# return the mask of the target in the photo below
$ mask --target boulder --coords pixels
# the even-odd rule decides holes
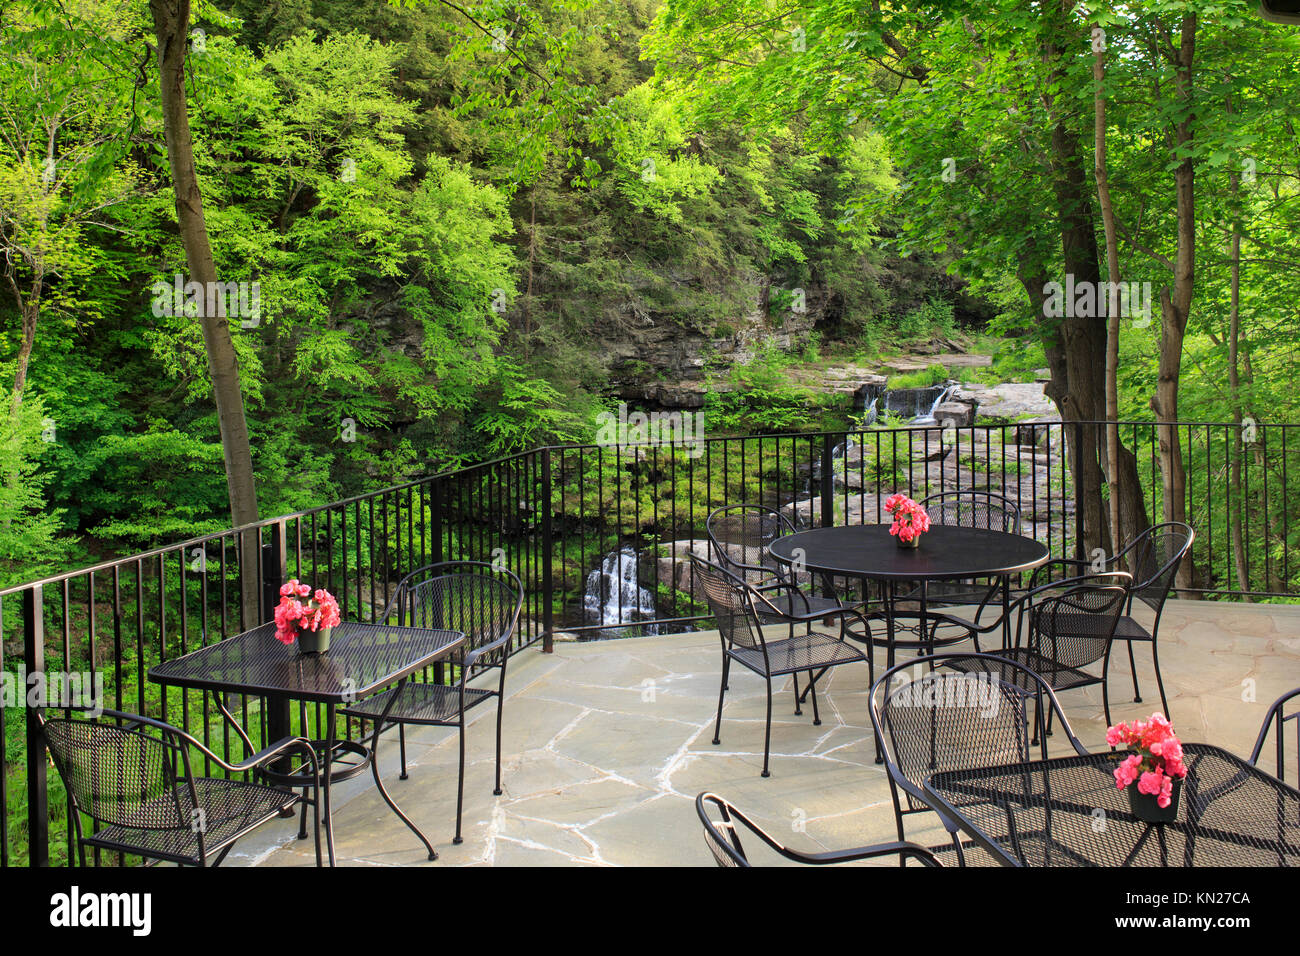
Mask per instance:
[[[934,406],[933,416],[937,424],[944,427],[952,426],[961,427],[971,426],[975,423],[978,406],[978,400],[951,399]]]

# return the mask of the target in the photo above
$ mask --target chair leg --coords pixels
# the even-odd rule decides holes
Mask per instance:
[[[307,838],[307,801],[310,788],[304,787],[303,792],[302,806],[300,827],[298,839],[302,840]],[[312,794],[313,798],[318,798],[320,794]]]
[[[498,708],[496,728],[496,762],[494,795],[498,796],[502,794],[501,781],[501,755],[503,696],[498,695]]]
[[[459,757],[456,829],[453,844],[461,844],[463,841],[461,832],[462,820],[465,761],[465,718],[463,709],[460,714],[459,727]]]
[[[715,726],[715,733],[712,742],[715,746],[720,744],[720,725],[725,691],[727,690],[730,658],[724,655],[720,689],[717,716]]]
[[[1112,727],[1109,706],[1109,661],[1113,645],[1113,641],[1107,647],[1106,653],[1103,663],[1102,682],[1103,694],[1103,706],[1106,728]]]
[[[405,727],[405,723],[398,723],[399,735],[399,744],[401,764],[401,771],[399,775],[399,780],[404,780],[408,779],[408,773],[406,752]]]
[[[761,776],[765,778],[770,776],[769,768],[772,707],[772,695],[771,678],[769,674],[766,678],[767,689],[766,700],[765,750],[764,757],[764,763]]]
[[[1162,704],[1164,716],[1168,719],[1172,720],[1169,712],[1169,708],[1166,697],[1159,665],[1157,645],[1155,640],[1152,640],[1153,662]]]
[[[811,695],[814,714],[813,726],[820,726],[821,724],[815,687],[815,680],[810,680],[810,685]]]
[[[794,714],[798,716],[802,715],[801,702],[801,697],[799,689],[798,674],[796,673],[792,675],[794,684],[795,704]],[[811,689],[811,680],[809,686],[804,692]]]
[[[1129,655],[1132,678],[1134,689],[1134,703],[1141,703],[1141,698],[1139,688],[1133,649],[1133,641],[1127,641],[1128,657]]]

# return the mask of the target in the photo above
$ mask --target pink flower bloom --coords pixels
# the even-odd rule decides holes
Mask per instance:
[[[1139,755],[1134,754],[1129,756],[1116,767],[1114,774],[1117,784],[1117,789],[1122,789],[1132,783],[1138,777],[1141,760]]]
[[[1146,771],[1141,774],[1137,782],[1137,788],[1140,793],[1152,795],[1156,795],[1160,794],[1165,778],[1164,774],[1159,770],[1153,771]]]

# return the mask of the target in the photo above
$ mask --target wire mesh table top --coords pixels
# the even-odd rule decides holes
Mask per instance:
[[[1175,821],[1151,825],[1132,814],[1126,792],[1118,789],[1112,771],[1127,753],[1109,752],[1004,766],[940,772],[925,780],[925,790],[943,811],[1005,865],[1049,866],[1300,866],[1300,792],[1223,749],[1203,744],[1185,744],[1187,772]]]
[[[328,653],[301,655],[295,646],[283,644],[275,638],[275,625],[271,622],[150,668],[149,679],[163,685],[258,695],[281,694],[294,699],[341,704],[357,701],[454,653],[465,643],[465,636],[458,631],[348,622],[334,626]]]
[[[999,576],[1031,570],[1046,562],[1050,554],[1046,545],[1034,539],[997,530],[935,524],[921,538],[917,548],[901,548],[889,533],[889,524],[815,528],[779,537],[768,547],[772,557],[789,564],[797,558],[805,569],[844,577],[910,581]]]

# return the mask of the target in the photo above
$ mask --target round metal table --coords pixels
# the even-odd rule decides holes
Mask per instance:
[[[917,548],[902,548],[889,533],[889,524],[822,527],[783,536],[769,545],[769,553],[779,561],[829,576],[880,582],[887,633],[888,666],[893,667],[895,647],[917,647],[932,651],[936,645],[966,638],[936,639],[928,632],[927,588],[931,581],[1000,578],[1002,592],[1004,645],[1010,644],[1009,615],[1010,576],[1037,568],[1049,559],[1048,547],[1035,539],[994,530],[934,524],[921,538]],[[895,641],[897,587],[901,582],[916,585],[909,595],[917,595],[920,607],[916,641],[902,642]],[[869,635],[864,636],[874,643],[880,643]]]

